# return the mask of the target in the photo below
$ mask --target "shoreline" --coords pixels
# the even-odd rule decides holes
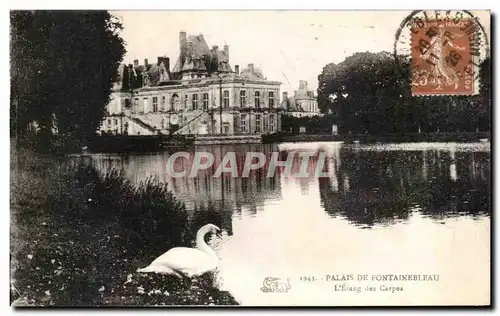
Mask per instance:
[[[365,143],[369,144],[378,143],[403,143],[412,142],[416,143],[423,142],[478,142],[484,139],[491,141],[491,132],[474,132],[472,133],[417,133],[395,134],[367,135],[354,134],[348,135],[313,134],[301,134],[297,135],[283,134],[267,135],[263,137],[263,143],[268,143],[301,142],[312,142],[331,141],[349,143]]]
[[[395,134],[368,135],[362,134],[343,134],[339,135],[323,134],[300,134],[294,135],[286,133],[281,133],[262,135],[260,138],[249,134],[247,138],[243,135],[205,135],[201,136],[191,135],[187,135],[184,137],[172,137],[161,135],[136,136],[116,135],[98,136],[93,139],[87,148],[90,153],[118,153],[141,152],[153,152],[167,149],[179,150],[196,147],[198,145],[214,145],[256,143],[269,144],[278,143],[323,142],[342,142],[349,144],[404,143],[435,142],[491,142],[491,132],[470,132],[464,133],[417,133]]]

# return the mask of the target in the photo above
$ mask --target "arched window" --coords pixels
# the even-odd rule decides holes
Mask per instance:
[[[176,93],[175,92],[172,96],[170,104],[170,110],[175,111],[179,109],[179,95]]]

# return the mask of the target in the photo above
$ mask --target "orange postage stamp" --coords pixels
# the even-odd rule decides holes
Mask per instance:
[[[477,75],[476,70],[479,66],[479,60],[481,44],[481,40],[477,33],[477,27],[473,18],[449,18],[447,19],[415,19],[411,28],[412,95],[473,95],[478,92]]]

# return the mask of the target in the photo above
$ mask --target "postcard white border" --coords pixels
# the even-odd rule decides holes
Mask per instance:
[[[1,277],[0,295],[3,299],[2,310],[2,315],[13,314],[14,310],[9,306],[9,238],[8,234],[10,222],[8,213],[10,193],[9,172],[10,153],[9,122],[9,42],[9,15],[8,10],[15,9],[110,9],[119,10],[153,10],[157,9],[182,10],[198,9],[209,10],[225,9],[238,10],[271,10],[275,9],[294,10],[400,10],[423,9],[491,9],[494,14],[499,12],[500,2],[496,1],[476,0],[472,3],[461,0],[450,1],[420,0],[416,9],[415,3],[386,0],[373,2],[368,0],[350,1],[329,1],[311,0],[305,1],[291,0],[287,1],[269,0],[236,1],[232,0],[214,0],[210,1],[196,0],[168,1],[154,0],[133,1],[135,2],[92,0],[74,2],[53,0],[37,1],[17,0],[7,7],[7,1],[0,4],[3,10],[0,16],[2,26],[0,35],[3,43],[1,51],[3,62],[1,66],[2,89],[5,102],[1,108],[4,114],[0,116],[0,125],[4,131],[0,134],[0,140],[4,153],[1,157],[0,169],[1,183],[1,200],[5,210],[2,214],[3,218],[0,222],[4,232],[1,244],[3,250],[0,269]],[[136,315],[142,313],[165,313],[165,310],[120,310],[97,310],[91,311],[97,315],[112,315],[127,312]],[[274,309],[266,310],[258,309],[250,311],[245,308],[245,312],[257,313],[265,315],[270,315],[278,312],[289,313],[293,310],[278,310]],[[185,310],[169,309],[167,313],[197,314],[207,312],[207,309]],[[87,310],[57,310],[59,315],[71,315],[89,311]],[[419,313],[419,309],[410,311],[404,310],[392,310],[391,313]],[[455,310],[443,311],[437,311],[421,310],[429,315],[445,312],[445,314]],[[349,313],[359,313],[374,312],[374,310],[353,309]],[[41,311],[42,310],[31,311],[47,315],[52,315],[54,310]],[[298,309],[293,312],[305,315],[311,311]],[[492,41],[497,41],[497,33],[492,31]],[[498,128],[494,128],[494,139],[498,139]],[[233,309],[225,313],[238,313],[242,310]],[[495,213],[495,227],[499,216]],[[495,91],[498,91],[498,82],[495,82]],[[494,195],[499,196],[497,186]],[[387,310],[375,310],[386,314]],[[499,111],[494,111],[496,119]],[[347,310],[337,310],[343,314]],[[492,56],[496,57],[496,52],[492,52]],[[499,169],[495,168],[495,177]],[[498,242],[494,250],[498,251]],[[219,308],[211,312],[219,312]]]

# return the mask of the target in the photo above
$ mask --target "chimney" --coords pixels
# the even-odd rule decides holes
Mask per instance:
[[[229,61],[229,47],[228,45],[224,45],[224,52],[226,56],[228,63]]]
[[[187,53],[190,57],[193,53],[193,43],[192,41],[188,41],[187,44]]]
[[[170,61],[169,57],[164,57],[165,66],[167,73],[170,73]]]
[[[144,59],[144,63],[145,67],[148,67],[148,59]]]
[[[301,80],[299,82],[299,90],[304,90],[306,89],[306,85],[307,85],[305,81]]]
[[[136,58],[133,63],[135,69],[136,68],[137,68],[139,64],[138,65],[139,62]]]
[[[235,73],[238,74],[239,74],[239,65],[235,65]]]
[[[249,63],[248,66],[248,68],[250,72],[254,72],[254,64],[253,63]]]
[[[187,36],[186,32],[182,31],[179,34],[179,46],[181,54],[186,51],[187,47]]]
[[[213,45],[212,47],[212,51],[217,51],[218,50],[218,46],[217,45]]]

